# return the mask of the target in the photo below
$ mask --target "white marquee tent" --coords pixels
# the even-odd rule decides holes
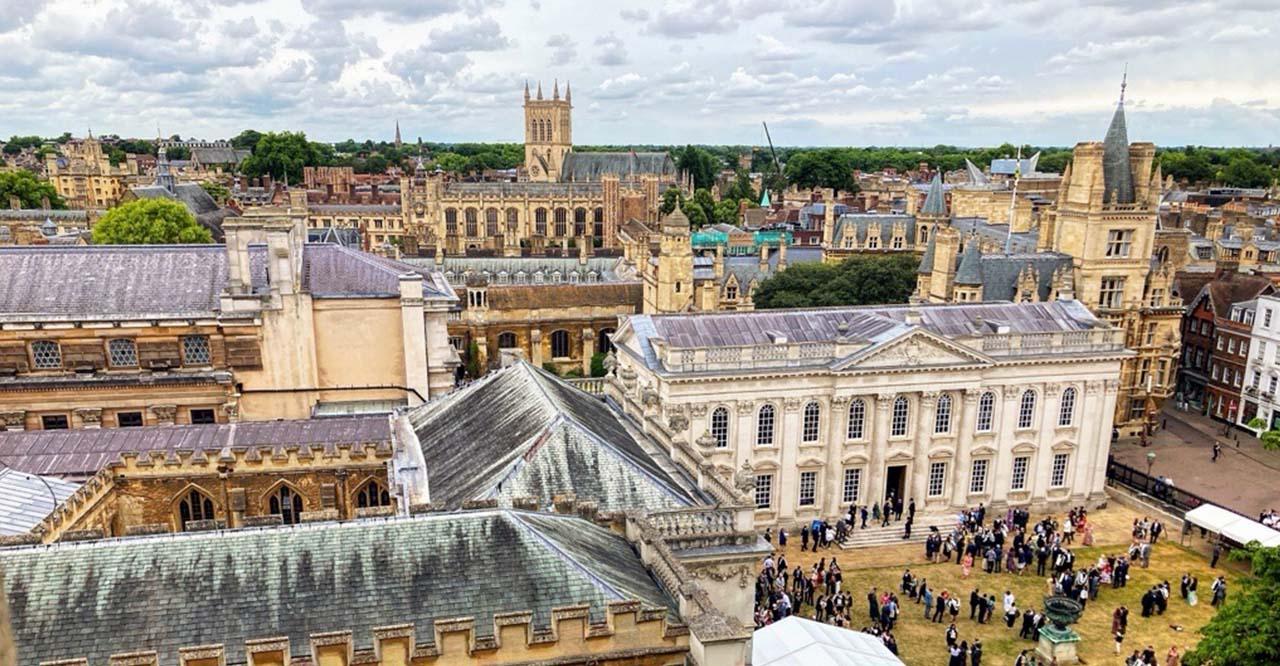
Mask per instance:
[[[755,631],[752,642],[753,666],[903,666],[903,662],[888,650],[879,637],[846,628],[840,628],[795,616],[791,616]]]
[[[1256,540],[1264,546],[1280,546],[1280,531],[1268,527],[1258,522],[1212,504],[1205,504],[1185,513],[1185,520],[1189,523],[1211,532],[1219,534],[1224,538],[1239,544],[1245,544]]]

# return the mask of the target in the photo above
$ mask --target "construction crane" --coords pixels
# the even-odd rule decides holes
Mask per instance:
[[[762,121],[762,123],[775,168],[775,169],[780,176],[782,171],[776,152],[772,143],[768,128],[766,123]]]

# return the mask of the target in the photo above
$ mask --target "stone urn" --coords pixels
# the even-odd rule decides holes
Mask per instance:
[[[1076,664],[1080,662],[1077,652],[1080,636],[1069,626],[1077,621],[1083,611],[1083,607],[1078,600],[1056,595],[1044,598],[1044,613],[1050,622],[1041,630],[1036,654],[1047,663],[1052,663],[1055,658],[1058,665]]]

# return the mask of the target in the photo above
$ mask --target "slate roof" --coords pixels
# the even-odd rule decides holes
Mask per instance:
[[[0,459],[7,467],[27,473],[73,478],[90,477],[125,452],[152,452],[200,451],[215,454],[225,449],[257,447],[287,447],[307,445],[316,450],[333,451],[338,444],[393,444],[393,437],[389,417],[374,415],[303,420],[241,422],[233,424],[208,424],[65,430],[48,430],[0,432]]]
[[[24,246],[0,247],[0,275],[23,275],[23,280],[0,280],[0,319],[95,319],[163,317],[214,317],[228,278],[226,249],[220,245],[160,245],[146,246],[102,245],[98,246]],[[303,289],[317,297],[399,297],[398,275],[415,272],[423,275],[425,296],[452,299],[457,297],[440,274],[401,262],[331,244],[308,244],[304,246]],[[256,289],[266,289],[265,245],[250,246],[252,278]]]
[[[45,477],[24,473],[7,467],[0,469],[0,536],[24,534],[40,523],[58,504],[64,501],[79,488],[79,484],[69,482],[53,477]]]
[[[222,222],[225,218],[235,216],[235,211],[229,208],[220,207],[212,197],[198,183],[177,183],[171,191],[162,185],[156,184],[131,188],[131,192],[140,199],[165,198],[180,202],[194,215],[198,223],[210,230],[216,242],[223,239]]]
[[[906,322],[908,311],[918,312],[921,319],[919,327],[947,338],[992,334],[991,324],[999,322],[1011,334],[1058,332],[1090,330],[1104,325],[1078,301],[1049,301],[1038,303],[989,302],[968,304],[849,307],[757,311],[690,315],[635,315],[626,319],[650,368],[660,369],[649,339],[660,338],[672,349],[686,348],[773,345],[782,336],[789,343],[811,343],[832,342],[842,338],[852,343],[873,343],[893,338],[911,328]]]
[[[676,164],[667,152],[570,152],[565,155],[561,169],[560,180],[564,182],[593,182],[600,181],[604,175],[614,175],[623,180],[628,180],[632,174],[638,175],[655,175],[665,179],[675,179],[677,175]]]
[[[1103,143],[1104,202],[1109,203],[1113,202],[1124,204],[1134,203],[1135,198],[1133,179],[1129,154],[1129,146],[1126,121],[1122,99],[1117,106]]]
[[[836,221],[836,226],[833,232],[833,244],[840,246],[847,234],[854,234],[859,245],[864,243],[872,228],[879,228],[881,248],[888,248],[894,234],[894,227],[899,224],[903,227],[905,243],[911,246],[915,241],[915,218],[909,215],[899,214],[873,214],[842,214]]]
[[[972,185],[989,185],[989,179],[973,162],[966,158],[965,160],[966,170]]]
[[[228,164],[237,166],[251,155],[251,151],[246,149],[238,149],[229,147],[206,147],[190,149],[191,161],[206,165]]]
[[[936,217],[946,217],[946,202],[942,179],[940,174],[936,174],[930,185],[926,196],[918,215]]]
[[[1043,301],[1049,300],[1052,293],[1054,272],[1061,268],[1072,269],[1072,256],[1054,252],[1038,252],[1006,255],[1002,254],[982,255],[981,260],[981,268],[984,300],[1014,300],[1017,294],[1017,281],[1022,271],[1028,263],[1037,271],[1039,299]]]
[[[376,214],[399,215],[401,211],[401,206],[393,204],[311,204],[307,207],[309,212],[327,214],[344,214],[359,215]]]
[[[1001,158],[993,159],[990,164],[990,170],[992,174],[1014,175],[1015,170],[1019,170],[1021,176],[1025,176],[1036,173],[1040,152],[1036,152],[1031,158],[1025,158],[1020,160],[1016,158]]]
[[[983,284],[982,257],[980,249],[980,243],[975,239],[970,239],[962,253],[958,267],[955,274],[954,281],[956,285],[974,286]]]
[[[360,249],[362,244],[359,229],[352,227],[336,227],[330,226],[319,228],[307,228],[307,243],[331,243],[354,249]]]
[[[532,309],[548,309],[542,316],[552,319],[561,320],[563,316],[559,309],[569,307],[611,307],[632,305],[635,311],[641,311],[643,300],[643,283],[639,281],[594,283],[592,284],[497,285],[490,285],[487,291],[487,300],[491,310]],[[533,316],[538,317],[536,311]]]
[[[42,222],[47,220],[81,222],[88,223],[88,211],[82,210],[38,209],[14,209],[0,208],[0,220],[16,220]]]
[[[410,411],[409,419],[421,445],[431,502],[455,508],[472,499],[535,497],[547,506],[556,495],[569,494],[597,503],[601,511],[678,508],[714,502],[652,441],[626,427],[620,415],[603,401],[578,390],[528,363],[518,362],[453,393]]]
[[[917,270],[918,274],[931,274],[936,254],[936,228],[931,230],[929,239]]]
[[[954,218],[951,223],[953,227],[964,232],[972,232],[989,241],[994,242],[1003,248],[1007,241],[1011,251],[1015,253],[1033,253],[1037,250],[1039,233],[1037,227],[1025,232],[1017,232],[1009,234],[1009,224],[994,224],[983,218],[967,217],[963,218]]]
[[[603,621],[608,602],[635,599],[675,615],[675,602],[657,584],[624,538],[581,518],[509,511],[491,511],[381,520],[135,538],[0,550],[20,666],[60,659],[87,657],[90,664],[104,664],[112,654],[155,649],[162,664],[178,663],[178,647],[223,643],[228,664],[245,663],[245,640],[288,636],[294,657],[311,655],[311,633],[350,630],[357,650],[371,648],[372,628],[412,622],[419,641],[432,641],[435,620],[474,616],[477,635],[492,635],[494,613],[533,611],[535,626],[548,627],[552,607],[587,603],[593,621]]]

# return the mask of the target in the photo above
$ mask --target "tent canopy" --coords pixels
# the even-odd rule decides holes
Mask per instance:
[[[1205,504],[1185,513],[1185,520],[1208,531],[1220,534],[1225,538],[1240,544],[1246,544],[1254,540],[1268,547],[1280,546],[1280,532],[1258,522],[1212,504]]]
[[[879,637],[853,630],[824,624],[792,615],[754,632],[752,643],[753,666],[843,666],[853,664],[860,666],[902,666],[903,662],[890,652]]]

